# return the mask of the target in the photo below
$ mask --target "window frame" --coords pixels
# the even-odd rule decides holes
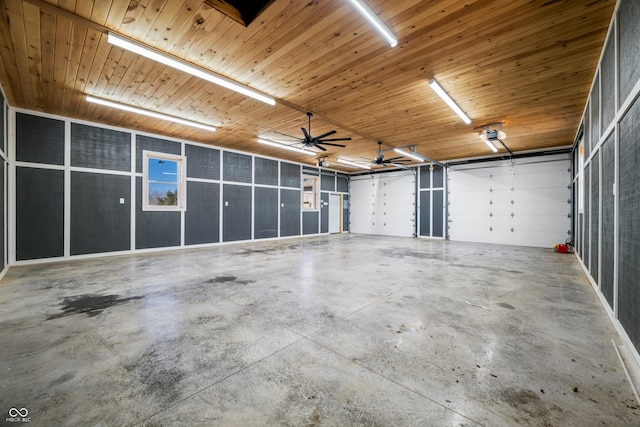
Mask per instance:
[[[186,156],[180,155],[143,150],[142,155],[143,176],[142,195],[142,211],[186,211]],[[149,203],[149,184],[153,182],[149,178],[149,159],[154,159],[175,162],[176,166],[177,204],[175,205],[154,205]]]
[[[303,174],[302,179],[302,211],[307,212],[315,212],[319,211],[319,176],[309,175]],[[313,193],[313,207],[306,207],[306,194],[310,192]],[[312,181],[312,190],[307,192],[305,183],[308,179]]]

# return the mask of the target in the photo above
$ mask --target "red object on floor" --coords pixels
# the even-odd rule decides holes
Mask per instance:
[[[556,247],[557,252],[560,253],[568,253],[568,246],[564,244],[558,244]]]

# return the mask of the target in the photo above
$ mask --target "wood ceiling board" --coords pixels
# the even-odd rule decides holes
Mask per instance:
[[[154,132],[164,132],[172,136],[289,159],[298,154],[256,144],[259,133],[274,130],[296,135],[307,125],[305,111],[313,111],[312,134],[336,128],[338,137],[351,136],[346,149],[336,148],[332,154],[352,158],[376,156],[378,138],[390,146],[418,144],[418,151],[436,159],[487,154],[473,127],[489,122],[504,121],[510,147],[541,148],[570,143],[578,126],[615,4],[614,0],[595,2],[464,1],[368,0],[371,6],[399,37],[399,46],[392,50],[345,1],[306,2],[275,1],[247,29],[198,1],[118,0],[99,2],[47,1],[67,11],[92,20],[95,24],[84,26],[76,20],[54,15],[48,10],[32,13],[33,6],[18,0],[5,0],[0,27],[2,38],[0,77],[10,105]],[[106,27],[279,97],[282,103],[273,108],[111,46],[94,26]],[[172,114],[221,125],[219,133],[194,132],[191,128],[97,108],[84,100],[85,93],[156,109]],[[433,75],[472,118],[473,124],[466,127],[425,84]]]

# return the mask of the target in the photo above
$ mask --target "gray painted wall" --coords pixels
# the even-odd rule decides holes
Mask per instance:
[[[15,114],[16,152],[20,165],[16,169],[16,261],[71,257],[75,256],[216,243],[319,233],[318,212],[301,213],[302,165],[185,142],[89,123],[83,123],[24,110],[11,110]],[[142,206],[142,150],[186,156],[186,211],[143,211]],[[348,176],[323,170],[325,182],[338,182],[338,190],[348,190]],[[68,160],[64,154],[67,149],[70,155]],[[2,189],[6,189],[6,183],[2,180]]]
[[[623,328],[631,345],[636,348],[636,358],[640,347],[640,226],[640,130],[640,36],[640,2],[633,0],[619,0],[599,66],[593,80],[593,85],[583,118],[583,138],[577,141],[574,150],[574,239],[576,251],[610,314]],[[583,168],[580,172],[580,142],[584,146]],[[579,205],[580,194],[585,198],[583,206]],[[619,72],[616,80],[616,64]]]

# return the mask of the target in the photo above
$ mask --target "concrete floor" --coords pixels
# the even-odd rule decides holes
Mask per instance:
[[[0,411],[27,407],[32,425],[82,425],[349,426],[474,426],[532,425],[543,426],[640,425],[640,412],[610,339],[620,340],[574,257],[542,249],[345,234],[86,260],[12,268],[0,285]]]

